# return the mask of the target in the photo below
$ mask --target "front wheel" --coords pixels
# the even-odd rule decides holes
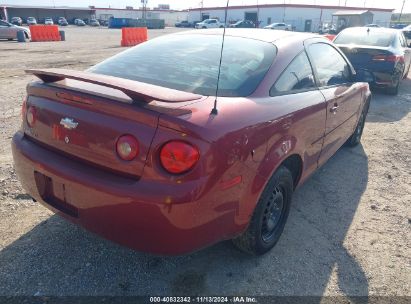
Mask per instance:
[[[287,168],[280,166],[271,178],[265,188],[257,204],[247,230],[241,235],[233,240],[234,245],[241,250],[247,253],[255,255],[261,255],[273,248],[278,241],[283,231],[289,213],[293,188],[293,180],[292,175]]]

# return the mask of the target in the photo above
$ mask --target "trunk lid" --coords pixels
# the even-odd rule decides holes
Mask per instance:
[[[394,67],[392,62],[384,61],[372,60],[377,56],[388,56],[393,54],[388,47],[376,47],[362,46],[342,45],[338,45],[339,49],[340,48],[356,69],[360,68],[365,69],[372,71],[381,71],[390,70]]]
[[[141,176],[143,170],[150,145],[157,128],[159,113],[131,103],[115,101],[106,98],[68,89],[73,84],[77,88],[82,88],[82,84],[74,84],[72,80],[64,86],[68,88],[64,90],[61,85],[56,86],[33,83],[28,86],[27,108],[34,107],[36,112],[36,120],[33,127],[29,127],[27,120],[23,121],[23,129],[26,135],[37,143],[66,156],[111,171],[121,173],[128,176],[137,177]],[[127,134],[133,135],[139,141],[139,153],[133,161],[124,161],[117,155],[116,144],[119,137]],[[65,126],[65,121],[72,121],[76,126],[72,128]]]
[[[85,72],[60,69],[49,69],[45,70],[31,70],[27,72],[35,75],[43,81],[30,83],[27,88],[28,97],[26,103],[26,111],[32,106],[35,110],[36,122],[30,127],[27,120],[23,118],[23,129],[27,137],[39,144],[66,156],[100,168],[137,178],[142,175],[150,147],[156,131],[160,114],[178,112],[178,108],[186,103],[199,101],[202,96],[111,76],[102,75]],[[116,148],[117,140],[124,135],[131,135],[136,138],[139,144],[139,153],[132,161],[125,161],[118,156]],[[162,106],[157,106],[155,101],[161,101]]]

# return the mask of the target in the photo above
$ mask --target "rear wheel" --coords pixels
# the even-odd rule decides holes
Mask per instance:
[[[400,84],[402,77],[402,73],[404,72],[402,72],[396,76],[394,82],[393,81],[393,86],[386,89],[386,92],[390,95],[397,95],[399,91]]]
[[[351,136],[347,141],[347,145],[351,147],[357,146],[361,141],[361,139],[365,123],[366,118],[368,111],[369,105],[369,101],[367,101],[361,114],[357,124],[356,128]]]
[[[202,29],[206,29],[208,27],[203,26]]]
[[[283,231],[289,213],[291,200],[293,189],[293,180],[292,175],[287,168],[281,166],[274,174],[269,181],[260,198],[255,209],[247,230],[241,235],[233,240],[234,245],[241,250],[247,253],[255,255],[261,255],[269,251],[278,241]]]

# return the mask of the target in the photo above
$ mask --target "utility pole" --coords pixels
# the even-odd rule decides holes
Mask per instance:
[[[203,21],[202,13],[204,6],[204,0],[201,0],[199,4],[200,4],[200,21]]]
[[[143,6],[142,19],[145,20],[146,20],[146,16],[147,4],[148,0],[141,0],[141,2]]]
[[[399,19],[399,23],[401,21],[401,17],[402,17],[403,10],[406,0],[403,0],[403,2],[400,14]]]

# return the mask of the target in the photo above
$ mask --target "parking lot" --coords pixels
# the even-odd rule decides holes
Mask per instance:
[[[66,28],[66,42],[18,43],[14,41],[0,41],[0,289],[0,295],[202,295],[282,295],[406,296],[411,296],[411,207],[411,74],[402,84],[399,95],[394,97],[378,92],[374,93],[361,144],[352,150],[344,147],[306,182],[295,194],[291,211],[284,233],[276,247],[263,257],[250,257],[238,251],[227,241],[190,255],[178,257],[160,257],[133,251],[109,242],[63,220],[37,203],[32,202],[21,187],[13,169],[10,143],[11,137],[21,124],[20,109],[25,93],[25,85],[35,77],[23,73],[26,68],[63,68],[83,70],[125,49],[120,47],[121,31],[104,28],[79,28],[72,26]],[[167,28],[163,30],[149,30],[149,39],[185,29]]]

